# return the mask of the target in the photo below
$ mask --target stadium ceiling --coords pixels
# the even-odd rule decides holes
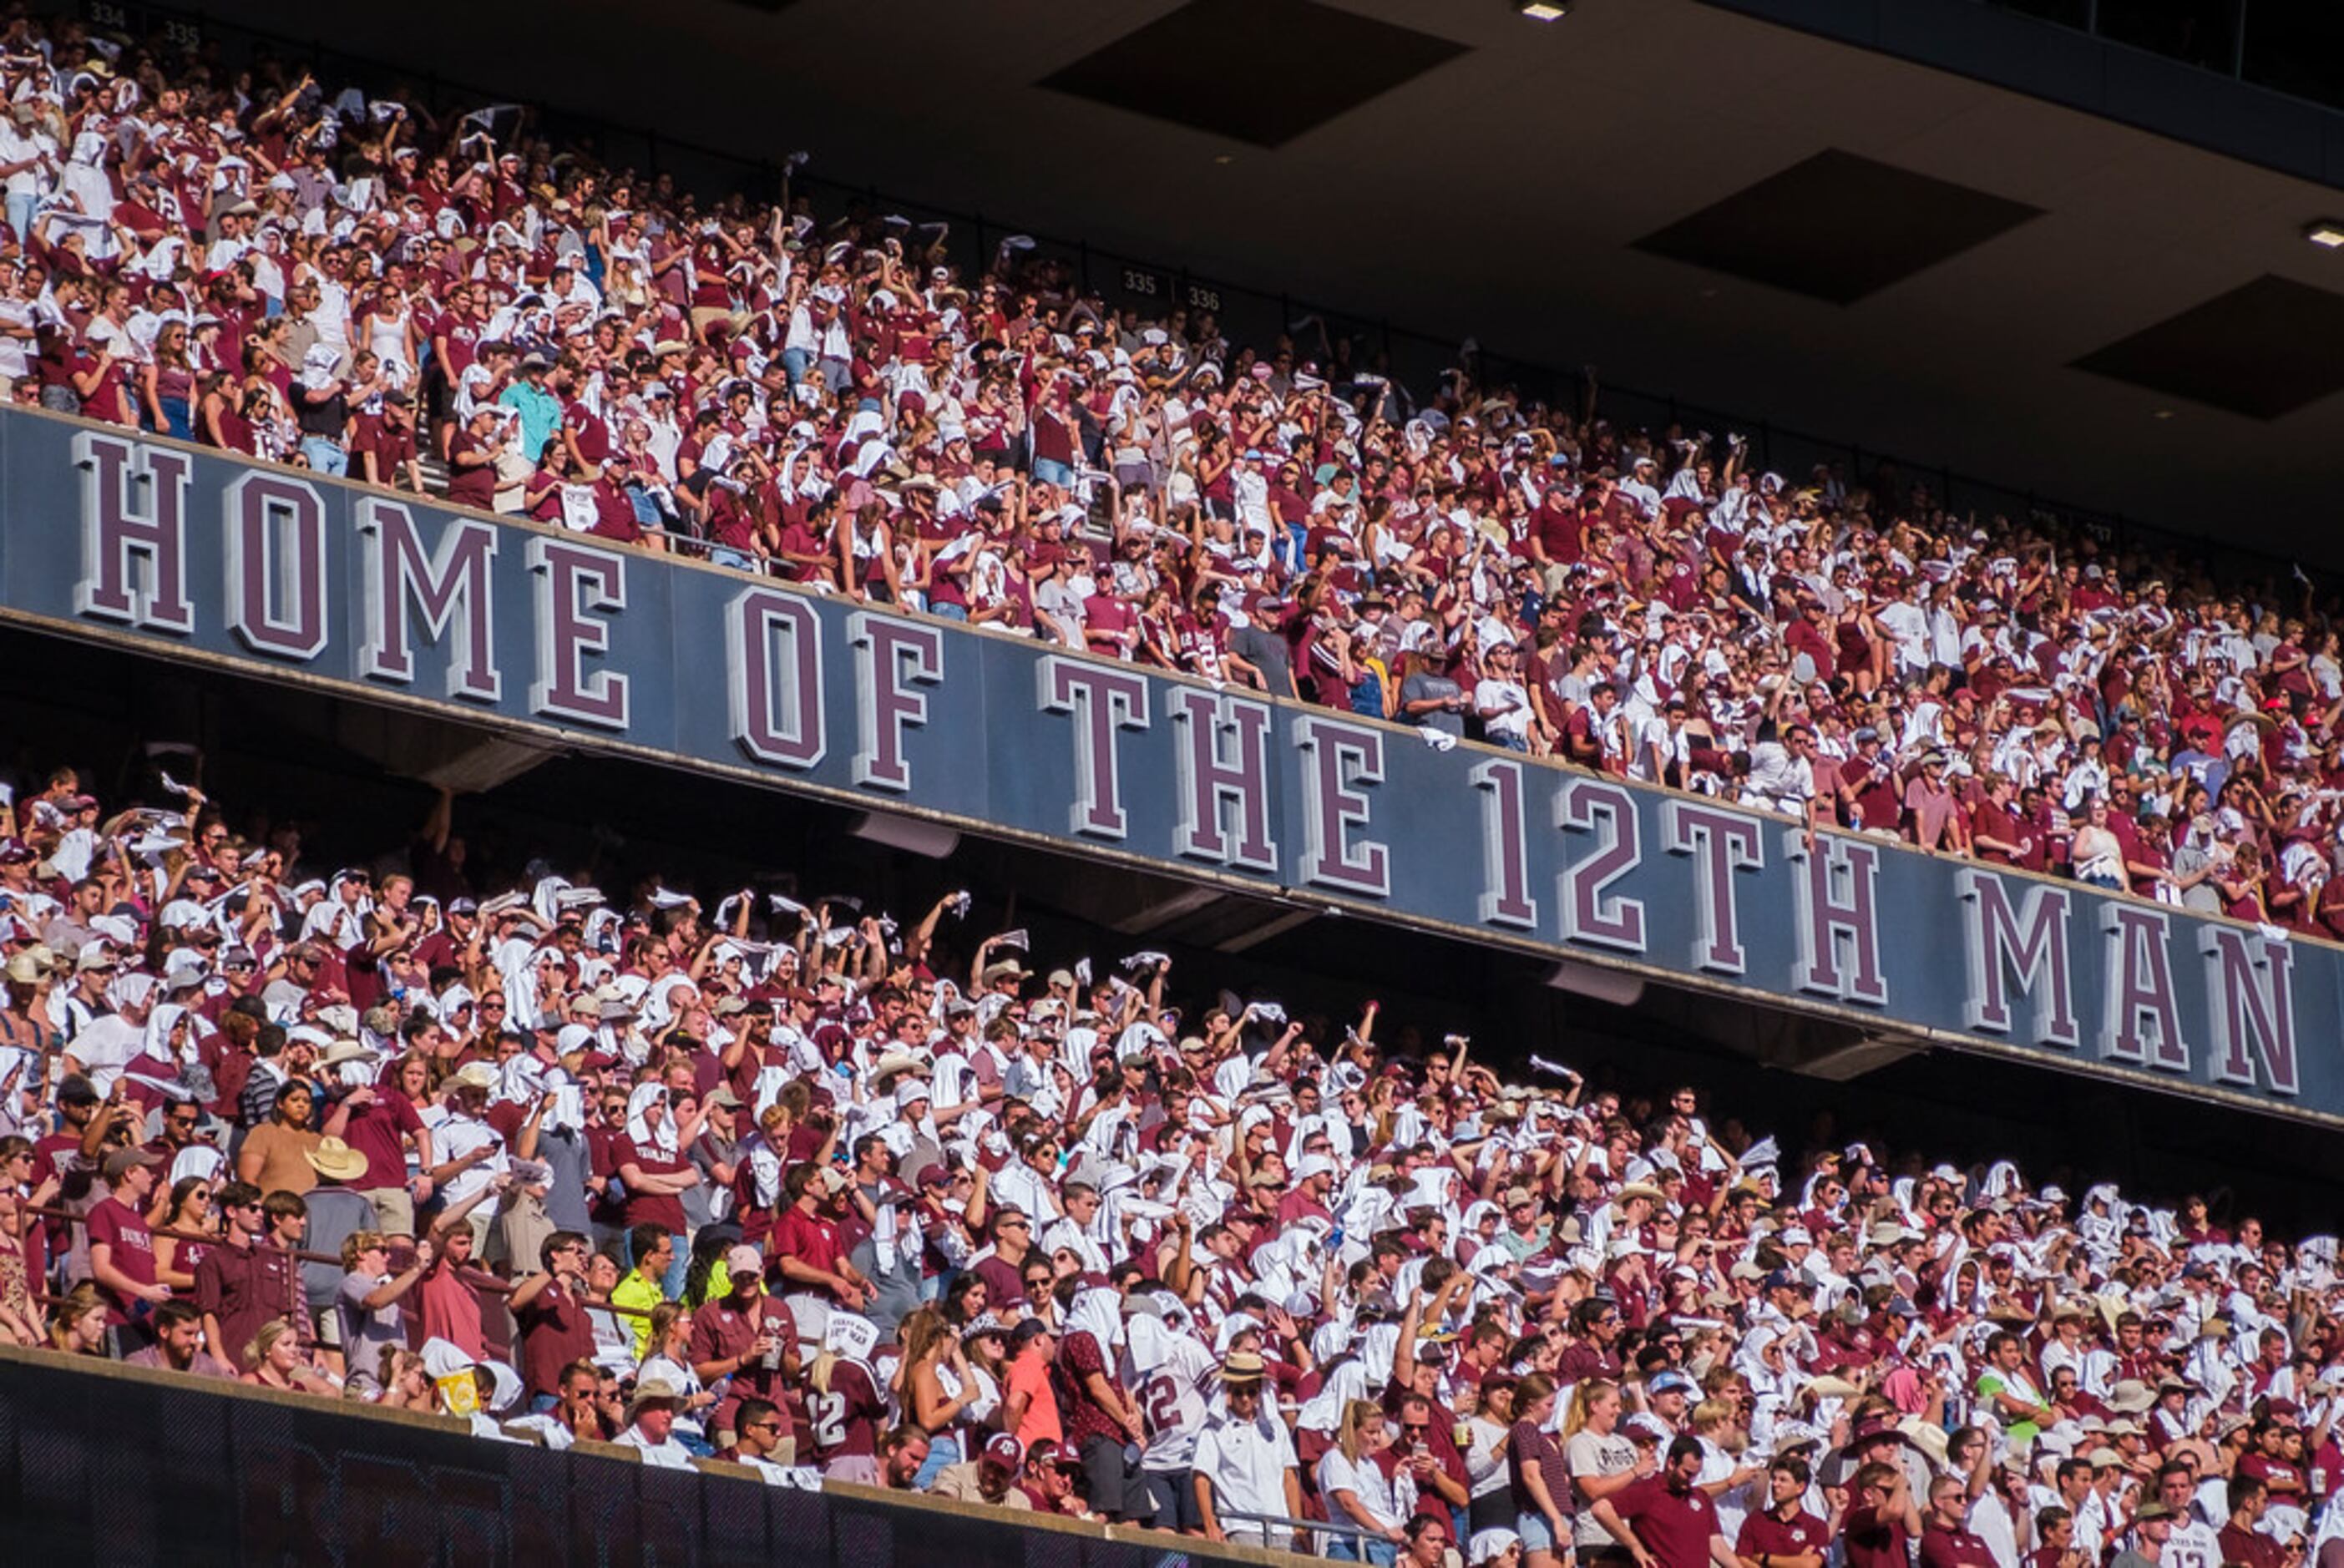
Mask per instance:
[[[2344,540],[2327,540],[2344,403],[2344,254],[2306,243],[2304,227],[2344,207],[2337,190],[1999,87],[1685,0],[1582,0],[1558,24],[1528,21],[1506,0],[605,0],[422,1],[336,15],[333,46],[763,157],[810,147],[816,173],[1062,235],[1561,366],[1595,361],[1610,379],[2140,519],[2344,565]],[[210,14],[306,38],[317,28],[308,0],[211,0]]]

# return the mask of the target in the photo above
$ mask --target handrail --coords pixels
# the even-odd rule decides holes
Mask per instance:
[[[510,1296],[516,1288],[516,1282],[471,1266],[464,1266],[460,1278],[476,1290],[501,1297]],[[173,1228],[149,1226],[150,1235],[207,1245],[226,1245],[227,1238]],[[86,1226],[88,1217],[53,1205],[23,1205],[25,1212],[76,1226]],[[581,1305],[614,1313],[649,1320],[650,1311],[601,1298],[581,1296]],[[340,1257],[298,1248],[286,1249],[298,1261],[344,1268]],[[407,1241],[407,1249],[392,1248],[395,1255],[402,1249],[411,1255],[414,1238],[392,1237],[391,1242]]]
[[[1239,1521],[1273,1527],[1297,1536],[1308,1533],[1312,1535],[1314,1552],[1319,1548],[1318,1535],[1339,1536],[1357,1541],[1383,1540],[1379,1533],[1356,1523],[1292,1518],[1285,1515],[1256,1512],[1223,1507],[1216,1501],[1215,1514],[1221,1521]]]

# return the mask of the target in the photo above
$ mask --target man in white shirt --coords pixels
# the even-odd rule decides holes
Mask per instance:
[[[2225,1560],[2217,1529],[2196,1505],[2197,1482],[2188,1466],[2171,1462],[2158,1469],[2156,1499],[2166,1510],[2171,1524],[2157,1559],[2162,1568],[2217,1568]]]
[[[1224,1512],[1300,1519],[1302,1502],[1296,1451],[1283,1421],[1267,1409],[1263,1394],[1266,1367],[1258,1354],[1239,1351],[1229,1356],[1220,1370],[1225,1411],[1209,1416],[1197,1438],[1191,1478],[1207,1540],[1264,1545],[1285,1540],[1285,1533],[1253,1519],[1224,1518]]]
[[[33,216],[42,198],[53,189],[61,167],[59,143],[39,125],[37,106],[30,102],[17,102],[6,121],[0,121],[0,182],[5,184],[7,221],[21,245],[30,237]]]
[[[1490,744],[1521,753],[1530,750],[1529,730],[1534,717],[1528,693],[1517,678],[1517,652],[1511,644],[1501,643],[1490,651],[1486,673],[1474,685],[1473,703]]]
[[[627,1407],[628,1426],[614,1442],[641,1451],[642,1463],[658,1467],[687,1470],[692,1468],[691,1452],[672,1433],[673,1424],[686,1400],[682,1391],[665,1381],[654,1378],[640,1383]]]
[[[1812,759],[1814,736],[1805,725],[1792,725],[1781,741],[1763,740],[1752,748],[1750,771],[1742,788],[1743,804],[1813,821],[1812,806],[1815,794]]]
[[[1630,776],[1644,782],[1682,784],[1690,768],[1691,739],[1685,728],[1686,705],[1682,697],[1669,697],[1661,711],[1645,721],[1640,729],[1630,760]]]
[[[495,1083],[495,1069],[482,1062],[469,1063],[450,1080],[450,1089],[439,1116],[426,1111],[424,1118],[440,1163],[426,1173],[437,1183],[446,1204],[457,1207],[511,1168],[503,1139],[484,1118],[489,1095]],[[486,1253],[493,1205],[476,1207],[466,1218],[473,1230],[476,1254]]]

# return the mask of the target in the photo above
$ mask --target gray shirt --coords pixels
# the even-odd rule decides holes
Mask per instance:
[[[2212,865],[2215,859],[2208,851],[2194,842],[2185,841],[2174,849],[2171,870],[2177,878],[2185,878]],[[2181,900],[2184,906],[2197,912],[2218,915],[2222,913],[2220,894],[2214,882],[2209,878],[2199,882],[2182,892]]]
[[[347,1381],[370,1390],[379,1386],[382,1348],[393,1345],[404,1348],[408,1341],[400,1300],[375,1310],[365,1307],[364,1300],[392,1276],[369,1277],[355,1270],[346,1275],[338,1290],[336,1303]]]
[[[1284,637],[1242,621],[1233,627],[1229,638],[1230,653],[1259,671],[1271,695],[1296,696],[1288,647]]]
[[[1441,731],[1462,739],[1464,731],[1461,713],[1443,708],[1410,713],[1408,705],[1415,702],[1452,699],[1463,696],[1463,690],[1460,683],[1444,676],[1418,673],[1405,678],[1400,686],[1401,718],[1420,727]]]

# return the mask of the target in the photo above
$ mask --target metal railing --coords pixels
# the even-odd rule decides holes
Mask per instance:
[[[1231,1521],[1263,1527],[1258,1531],[1247,1533],[1260,1534],[1262,1543],[1279,1550],[1290,1544],[1298,1551],[1307,1537],[1309,1555],[1324,1557],[1331,1542],[1339,1539],[1351,1543],[1356,1549],[1366,1543],[1385,1539],[1377,1532],[1354,1523],[1294,1518],[1281,1515],[1222,1508],[1217,1502],[1215,1512],[1226,1530]]]
[[[474,1291],[481,1309],[484,1346],[495,1359],[508,1359],[511,1349],[510,1312],[506,1303],[518,1282],[465,1265],[458,1277]],[[86,1227],[88,1215],[54,1205],[25,1205],[24,1213],[72,1227]],[[225,1245],[227,1238],[164,1226],[149,1228],[152,1236],[204,1246]],[[649,1311],[601,1298],[580,1296],[581,1306],[626,1318],[649,1319]],[[298,1262],[341,1269],[345,1267],[339,1255],[305,1249],[291,1249],[289,1253]],[[413,1238],[392,1237],[393,1265],[402,1268],[414,1258]],[[61,1299],[35,1283],[32,1293],[46,1308]],[[313,1315],[319,1310],[313,1306],[308,1308]]]

